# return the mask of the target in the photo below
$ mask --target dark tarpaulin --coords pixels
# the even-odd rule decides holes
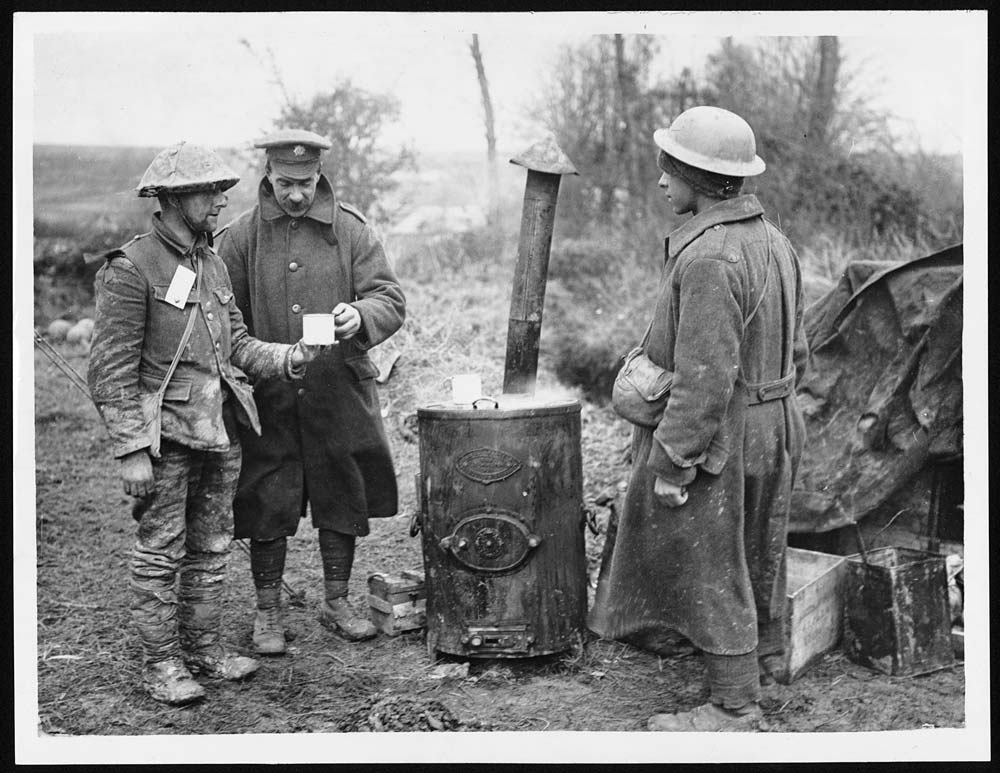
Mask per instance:
[[[812,356],[808,371],[798,389],[807,427],[807,439],[793,497],[789,529],[793,532],[823,532],[848,525],[872,512],[932,464],[962,458],[962,244],[903,264],[860,260],[849,265],[837,286],[806,309],[804,322]]]

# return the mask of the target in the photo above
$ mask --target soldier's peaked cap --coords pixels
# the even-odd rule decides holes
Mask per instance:
[[[264,149],[273,169],[280,174],[296,177],[306,177],[318,170],[321,152],[333,146],[328,140],[309,130],[285,129],[277,131],[255,141],[254,146]]]
[[[253,146],[268,150],[286,146],[293,147],[297,145],[322,151],[330,149],[332,145],[330,141],[315,133],[308,130],[286,129],[271,133],[255,141]]]

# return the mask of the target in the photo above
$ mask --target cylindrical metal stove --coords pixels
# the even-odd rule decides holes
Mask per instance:
[[[431,405],[417,410],[420,445],[420,471],[417,482],[427,595],[427,650],[471,657],[514,658],[553,654],[581,644],[585,621],[587,598],[579,402],[574,400],[546,402],[529,398],[492,400],[485,397],[466,409],[453,404]]]

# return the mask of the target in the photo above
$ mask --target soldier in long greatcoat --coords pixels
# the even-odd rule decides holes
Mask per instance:
[[[686,713],[655,715],[648,724],[654,730],[739,730],[755,728],[759,721],[760,658],[780,656],[785,579],[784,553],[791,491],[805,431],[793,384],[803,371],[806,351],[801,328],[802,298],[799,263],[787,239],[767,218],[755,195],[740,195],[743,178],[763,171],[751,128],[738,116],[715,107],[695,107],[679,116],[669,129],[656,131],[661,181],[675,212],[694,216],[670,234],[665,244],[665,263],[645,354],[656,364],[675,374],[666,407],[656,428],[635,427],[632,446],[633,468],[610,562],[603,570],[588,626],[604,637],[637,641],[684,637],[704,653],[711,702]]]
[[[335,313],[338,344],[327,349],[312,364],[303,382],[291,385],[275,378],[254,384],[263,435],[245,437],[244,462],[234,506],[237,538],[251,538],[251,566],[258,598],[253,640],[259,653],[280,654],[286,650],[280,614],[280,588],[289,536],[294,535],[308,505],[313,525],[318,529],[326,592],[319,621],[352,642],[376,635],[371,622],[352,613],[346,599],[357,537],[369,534],[368,518],[393,516],[397,511],[397,488],[393,462],[382,422],[375,381],[378,371],[367,352],[397,331],[405,319],[405,298],[381,243],[361,212],[336,198],[332,185],[321,169],[321,154],[331,143],[312,132],[287,129],[260,140],[255,146],[265,149],[267,165],[258,189],[258,203],[217,234],[219,252],[229,269],[237,303],[252,334],[274,341],[295,341],[302,336],[304,313]]]

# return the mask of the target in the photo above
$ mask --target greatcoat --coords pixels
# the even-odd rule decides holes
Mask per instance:
[[[799,263],[787,239],[765,217],[756,196],[742,195],[704,209],[668,236],[665,261],[646,351],[651,360],[675,374],[664,415],[656,428],[635,427],[632,442],[633,467],[611,559],[602,574],[588,626],[606,638],[642,637],[679,631],[701,650],[718,655],[773,654],[781,650],[780,620],[785,596],[785,544],[791,489],[804,437],[804,426],[793,383],[803,372],[807,351],[801,326],[802,296]],[[669,508],[654,495],[655,476],[688,488],[688,500],[679,507]]]
[[[236,301],[252,334],[269,341],[294,342],[302,337],[302,314],[330,312],[340,302],[350,303],[361,313],[362,329],[355,338],[337,343],[310,363],[303,381],[293,385],[273,378],[255,382],[254,394],[263,428],[260,438],[245,433],[243,468],[234,505],[237,538],[273,539],[294,534],[308,502],[314,526],[363,537],[369,532],[368,517],[388,517],[397,513],[397,490],[395,472],[382,421],[375,381],[378,371],[367,352],[402,327],[406,300],[380,241],[358,210],[337,201],[329,180],[321,174],[313,204],[304,217],[292,218],[281,209],[266,178],[260,182],[257,205],[217,233],[218,251],[228,267]]]

